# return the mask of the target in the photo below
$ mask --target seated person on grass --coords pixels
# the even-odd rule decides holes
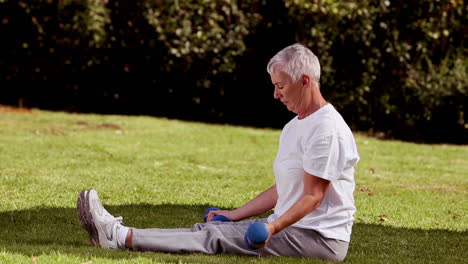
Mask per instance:
[[[155,228],[141,229],[124,226],[121,217],[114,217],[103,207],[95,190],[82,191],[78,199],[78,214],[81,224],[88,232],[92,243],[97,247],[129,249],[144,251],[184,253],[200,253],[215,254],[222,253],[261,256],[288,256],[311,257],[337,261],[341,261],[346,257],[350,240],[355,210],[353,194],[355,186],[354,175],[354,168],[359,158],[353,134],[341,116],[330,103],[325,100],[321,94],[319,82],[320,78],[320,65],[317,57],[307,48],[299,43],[282,49],[268,63],[267,69],[274,87],[274,98],[279,100],[291,111],[297,114],[283,129],[280,137],[278,153],[273,165],[276,184],[235,210],[213,210],[206,213],[206,223],[197,223],[192,228],[162,229]],[[255,241],[251,236],[245,235],[250,225],[254,222],[261,227],[266,235],[263,240]],[[274,208],[274,213],[267,218],[242,221],[262,214]],[[218,215],[222,215],[231,221],[216,221]]]

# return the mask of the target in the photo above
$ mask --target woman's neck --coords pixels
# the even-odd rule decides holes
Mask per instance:
[[[307,103],[297,112],[298,116],[299,119],[303,119],[312,114],[328,103],[322,96],[320,93],[315,95],[317,96],[310,96],[309,100],[306,100]]]

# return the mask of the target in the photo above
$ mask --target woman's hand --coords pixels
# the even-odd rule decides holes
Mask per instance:
[[[231,221],[236,221],[238,220],[233,210],[212,210],[208,212],[206,216],[206,222],[211,222],[212,219],[217,215],[222,215],[226,217]]]
[[[247,239],[249,244],[257,248],[258,249],[265,247],[268,243],[273,234],[275,234],[274,227],[274,226],[268,223],[265,224],[269,232],[268,238],[265,241],[265,242],[258,244],[254,243]]]

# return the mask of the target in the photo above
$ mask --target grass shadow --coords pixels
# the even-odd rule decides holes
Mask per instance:
[[[310,263],[310,260],[297,258],[258,258],[235,256],[209,256],[201,254],[184,255],[156,253],[141,253],[119,250],[115,251],[98,249],[91,247],[87,239],[87,234],[81,227],[74,208],[60,208],[38,207],[32,209],[0,212],[0,250],[27,256],[57,253],[75,255],[84,260],[95,257],[114,259],[142,257],[156,259],[164,263],[170,262],[203,263],[304,263]],[[468,259],[468,232],[457,232],[445,230],[429,230],[398,228],[382,225],[360,224],[355,224],[349,253],[345,262],[352,263],[417,263],[421,262],[430,263],[462,263]],[[171,228],[182,227],[190,227],[193,223],[201,221],[203,211],[210,205],[194,205],[164,204],[160,205],[140,204],[130,204],[132,205],[105,206],[115,216],[123,215],[125,225],[142,228],[151,227]]]

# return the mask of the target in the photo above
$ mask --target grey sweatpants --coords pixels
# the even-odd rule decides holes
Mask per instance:
[[[346,257],[349,243],[334,239],[325,238],[317,232],[313,230],[304,229],[293,227],[289,227],[272,236],[266,247],[258,250],[251,250],[245,244],[244,239],[244,235],[249,225],[254,222],[267,222],[265,217],[264,219],[236,222],[220,222],[198,223],[191,228],[165,229],[150,228],[150,229],[132,229],[133,234],[132,238],[133,250],[146,251],[180,253],[201,253],[214,254],[223,253],[243,255],[264,256],[283,256],[314,257],[328,260],[341,261]]]

